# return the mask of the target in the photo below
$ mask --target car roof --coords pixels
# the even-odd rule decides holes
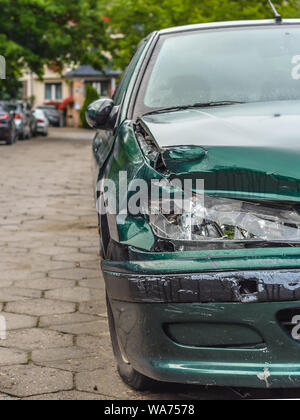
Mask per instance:
[[[191,31],[195,30],[216,29],[236,28],[241,27],[266,26],[277,26],[299,24],[300,26],[300,19],[283,19],[280,23],[273,19],[266,20],[254,20],[236,21],[216,22],[188,25],[168,28],[158,31],[159,34],[170,34],[174,33]]]

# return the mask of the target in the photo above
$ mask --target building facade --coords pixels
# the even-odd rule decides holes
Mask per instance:
[[[28,100],[32,103],[34,107],[41,105],[54,105],[64,113],[65,119],[65,124],[69,126],[80,127],[80,112],[85,100],[86,87],[89,83],[97,90],[99,97],[112,96],[116,87],[116,81],[119,76],[120,72],[109,69],[105,69],[101,71],[96,70],[91,66],[85,64],[74,69],[66,68],[63,76],[49,68],[45,68],[44,76],[42,82],[35,74],[25,71],[22,79],[23,85],[23,89],[22,93],[23,99]]]

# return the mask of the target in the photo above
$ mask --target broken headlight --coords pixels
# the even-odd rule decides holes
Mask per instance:
[[[183,242],[187,241],[196,243],[205,242],[247,242],[251,241],[300,243],[300,215],[296,207],[286,204],[244,201],[233,199],[206,196],[203,202],[191,199],[190,207],[188,211],[177,212],[174,205],[169,207],[174,209],[167,213],[163,211],[163,207],[159,200],[151,203],[151,211],[149,215],[150,224],[156,236],[163,239]]]

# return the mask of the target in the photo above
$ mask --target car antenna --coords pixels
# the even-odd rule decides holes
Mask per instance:
[[[272,2],[271,0],[268,0],[271,7],[275,15],[276,21],[277,23],[281,23],[282,21],[282,17],[278,12],[276,8]]]

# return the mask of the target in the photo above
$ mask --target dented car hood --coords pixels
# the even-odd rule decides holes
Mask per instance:
[[[191,109],[182,111],[148,115],[142,118],[142,122],[162,151],[163,160],[170,175],[184,176],[188,173],[204,179],[205,183],[205,189],[219,193],[224,192],[227,196],[231,193],[252,194],[264,198],[300,201],[300,101],[280,101],[276,102],[240,104],[229,106]]]

